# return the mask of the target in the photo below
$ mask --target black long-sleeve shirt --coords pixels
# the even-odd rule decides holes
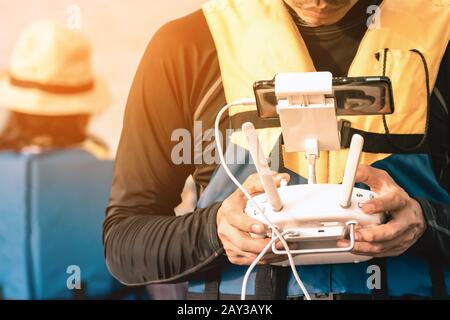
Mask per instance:
[[[136,74],[127,103],[123,130],[116,161],[110,200],[104,225],[104,240],[106,261],[112,274],[125,284],[132,284],[177,282],[194,278],[209,270],[216,270],[227,263],[216,229],[216,214],[221,204],[217,203],[205,209],[197,209],[192,213],[179,217],[175,216],[174,209],[181,201],[180,195],[186,178],[192,174],[199,189],[206,187],[216,165],[196,164],[184,164],[176,165],[172,162],[171,153],[178,140],[172,141],[172,133],[178,129],[185,129],[194,135],[194,120],[202,121],[203,132],[213,127],[215,116],[225,101],[216,49],[202,11],[197,12],[167,24],[158,31],[146,50]],[[317,70],[328,70],[337,76],[345,75],[366,30],[366,1],[360,1],[337,25],[314,28],[303,26],[300,20],[293,14],[314,61]],[[450,258],[450,210],[447,206],[435,205],[422,198],[421,203],[428,225],[427,231],[417,245],[421,252],[427,252],[423,248],[435,247],[433,252],[439,256]],[[442,139],[444,130],[448,134],[445,113],[433,113],[432,126],[435,136],[431,139]],[[448,103],[449,69],[448,52],[442,68],[447,70],[440,75],[437,86],[442,86],[441,91]],[[198,163],[193,158],[195,149],[201,144],[204,151],[213,142],[193,140],[191,148],[192,163]],[[435,169],[442,173],[446,165],[440,149],[436,151],[442,161]],[[224,131],[227,121],[225,116],[221,123]]]

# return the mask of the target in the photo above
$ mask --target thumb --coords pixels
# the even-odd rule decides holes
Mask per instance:
[[[245,232],[249,232],[257,234],[262,234],[266,233],[266,226],[259,221],[248,216],[247,214],[239,212],[238,210],[233,210],[231,214],[227,217],[230,224],[240,230]]]
[[[281,183],[282,180],[284,180],[288,183],[290,180],[290,175],[286,173],[275,173],[273,176],[274,181],[276,186],[279,187]]]

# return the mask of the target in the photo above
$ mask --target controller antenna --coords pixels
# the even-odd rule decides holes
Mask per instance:
[[[342,186],[342,197],[340,203],[340,207],[347,208],[351,206],[351,202],[352,194],[355,182],[355,178],[361,155],[364,142],[364,138],[358,134],[353,135],[347,160],[343,181]]]
[[[242,129],[247,139],[249,151],[255,165],[265,192],[271,205],[273,210],[278,212],[283,208],[283,204],[273,179],[273,175],[268,165],[267,159],[265,158],[254,126],[251,122],[247,122],[242,125]]]

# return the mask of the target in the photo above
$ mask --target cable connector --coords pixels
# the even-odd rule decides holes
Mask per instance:
[[[319,157],[319,153],[318,140],[315,138],[305,139],[305,152],[308,159],[311,156],[315,156],[316,159],[320,158]]]
[[[319,157],[319,152],[318,143],[317,139],[313,138],[310,138],[305,140],[305,149],[306,157],[308,161],[308,184],[316,184],[316,161]]]

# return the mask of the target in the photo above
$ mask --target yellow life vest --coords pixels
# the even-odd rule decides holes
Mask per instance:
[[[424,54],[429,72],[429,85],[433,89],[438,73],[440,64],[450,37],[450,0],[384,0],[380,7],[380,28],[369,29],[366,33],[348,72],[348,76],[380,76],[385,68],[385,75],[391,79],[394,95],[395,113],[385,117],[391,134],[424,134],[426,125],[427,101],[426,79],[423,62],[420,55],[410,50],[415,49]],[[212,0],[202,7],[217,50],[227,102],[232,102],[240,99],[253,97],[253,83],[258,80],[272,79],[275,74],[285,72],[314,72],[315,68],[304,41],[282,0]],[[348,149],[339,151],[322,152],[317,163],[317,183],[338,183],[342,181]],[[386,134],[381,116],[353,116],[344,119],[351,122],[352,128],[372,133]],[[303,176],[307,176],[307,163],[303,153],[284,153],[284,163],[286,167]],[[257,130],[267,155],[278,140],[281,133],[281,128],[265,128]],[[361,158],[361,163],[370,164],[388,157],[390,154],[370,153],[364,152]],[[255,106],[238,106],[230,109],[229,116],[256,109]],[[237,132],[233,134],[232,141],[245,147],[245,139]]]

